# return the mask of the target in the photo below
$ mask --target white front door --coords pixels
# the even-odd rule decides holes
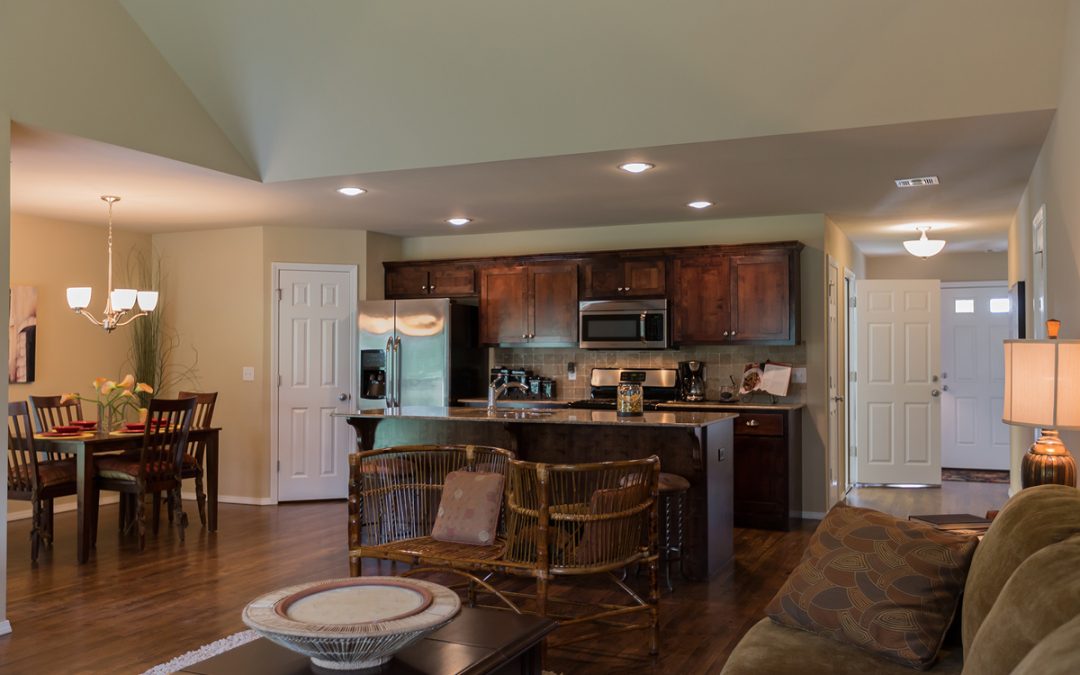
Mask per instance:
[[[348,470],[347,455],[354,447],[354,432],[342,419],[330,417],[332,413],[353,409],[353,374],[356,310],[356,271],[342,266],[299,265],[293,266],[275,265],[279,292],[276,334],[276,346],[279,381],[276,411],[276,430],[278,454],[278,501],[346,498]]]
[[[1003,341],[1009,337],[1010,303],[1008,287],[1004,283],[999,285],[951,286],[942,289],[942,465],[953,468],[1009,470],[1010,466],[1010,429],[1001,421],[1003,404],[1004,364]]]
[[[939,485],[941,480],[940,381],[940,283],[936,280],[862,280],[857,283],[859,418],[857,448],[857,475],[860,483]]]

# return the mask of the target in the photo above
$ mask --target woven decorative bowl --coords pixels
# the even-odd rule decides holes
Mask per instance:
[[[460,600],[456,593],[445,587],[428,582],[398,577],[364,577],[313,582],[284,588],[259,597],[244,608],[243,617],[245,624],[271,641],[309,657],[316,666],[336,670],[356,670],[378,667],[391,659],[394,654],[416,640],[448,623],[460,611]]]

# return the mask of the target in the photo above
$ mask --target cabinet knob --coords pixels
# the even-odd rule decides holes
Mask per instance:
[[[528,334],[522,334],[521,337],[523,339],[528,339]]]
[[[624,290],[624,288],[622,287],[618,287],[617,290],[619,292],[623,292]]]
[[[427,285],[423,285],[421,288],[421,290],[425,292],[428,290],[428,286]]]
[[[734,337],[736,335],[736,331],[732,330],[730,333],[730,336]]]
[[[723,334],[723,336],[727,337],[729,335],[729,331],[724,331]]]
[[[434,291],[436,290],[436,286],[433,284],[429,287],[430,291]]]
[[[751,419],[747,421],[745,425],[748,427],[756,427],[760,426],[760,422],[759,421],[754,419]]]

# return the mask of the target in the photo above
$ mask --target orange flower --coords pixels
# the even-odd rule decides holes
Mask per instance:
[[[127,374],[118,384],[119,387],[130,390],[135,384],[135,377],[131,374]]]
[[[93,380],[93,388],[96,390],[100,389],[109,379],[105,377],[98,377]]]
[[[113,381],[107,380],[100,386],[100,390],[101,394],[106,395],[110,393],[117,388],[117,384]]]
[[[63,405],[77,400],[79,395],[72,393],[64,393],[61,397],[60,404]]]
[[[137,383],[135,387],[135,391],[141,393],[154,394],[154,388],[148,384],[144,383]]]
[[[120,395],[121,398],[135,398],[135,394],[130,390],[123,390]]]

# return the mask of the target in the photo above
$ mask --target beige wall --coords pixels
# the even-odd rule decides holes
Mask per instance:
[[[906,254],[891,256],[867,256],[866,261],[866,279],[938,279],[944,282],[979,281],[1005,281],[1008,277],[1009,262],[1007,253],[967,252],[959,252],[951,253],[947,251],[925,260]]]
[[[770,217],[564,229],[493,234],[406,238],[402,242],[402,259],[439,259],[475,256],[509,255],[680,246],[798,240],[806,245],[801,256],[802,277],[801,282],[802,329],[807,367],[806,407],[803,420],[803,511],[820,514],[825,508],[825,441],[827,414],[825,403],[825,289],[824,285],[825,245],[825,223],[821,214]]]
[[[1042,204],[1046,206],[1047,296],[1047,315],[1062,321],[1061,338],[1080,339],[1080,302],[1076,299],[1080,285],[1080,156],[1080,0],[1070,0],[1066,22],[1066,42],[1063,56],[1058,109],[1020,205],[1010,234],[1009,271],[1010,281],[1025,279],[1030,290],[1032,264],[1031,221]],[[1020,460],[1033,436],[1027,429],[1017,429],[1013,435],[1013,490],[1019,489],[1018,470]],[[1080,432],[1062,432],[1062,438],[1076,456],[1080,447]]]
[[[165,318],[183,340],[176,356],[182,364],[197,359],[197,381],[182,385],[219,393],[214,422],[222,427],[219,489],[223,499],[251,502],[268,495],[269,447],[265,434],[269,379],[265,366],[263,330],[267,323],[265,302],[269,292],[269,275],[264,268],[262,228],[241,228],[154,235],[153,241],[171,288],[176,289],[166,308]],[[247,382],[241,378],[243,366],[255,366],[255,381]]]
[[[839,227],[826,215],[825,220],[825,250],[837,263],[842,271],[849,270],[858,278],[866,278],[867,257],[862,253]]]
[[[385,276],[382,262],[392,260],[402,259],[402,239],[398,237],[385,235],[372,232],[368,234],[368,254],[365,287],[365,292],[359,297],[370,300],[379,300],[384,298],[385,288]]]
[[[118,377],[128,370],[130,339],[128,332],[121,328],[110,335],[72,312],[67,306],[65,289],[69,286],[86,285],[94,288],[91,311],[97,314],[104,306],[107,281],[105,248],[106,230],[101,227],[47,220],[11,213],[11,237],[10,284],[35,286],[38,296],[38,317],[36,375],[34,383],[8,385],[8,400],[26,400],[31,395],[46,395],[73,392],[91,396],[90,382],[97,376]],[[136,251],[148,256],[151,236],[114,229],[114,287],[124,286],[127,256]],[[9,505],[10,517],[26,517],[30,512],[29,502],[12,501]],[[89,418],[97,417],[92,404],[85,404],[83,414]]]
[[[10,161],[1,161],[10,157],[10,131],[9,102],[4,93],[8,91],[6,78],[0,73],[0,247],[4,247],[0,254],[0,278],[8,277],[10,266]],[[10,632],[11,628],[6,614],[7,560],[7,527],[0,528],[0,635]],[[0,524],[7,524],[7,499],[0,499]],[[0,293],[0,311],[6,316],[9,310],[9,297]],[[6,354],[8,350],[7,332],[5,330],[0,337],[0,353]],[[7,462],[0,463],[0,475],[5,485],[7,481]],[[0,450],[7,456],[7,436],[0,439]],[[0,402],[6,407],[7,400]]]

